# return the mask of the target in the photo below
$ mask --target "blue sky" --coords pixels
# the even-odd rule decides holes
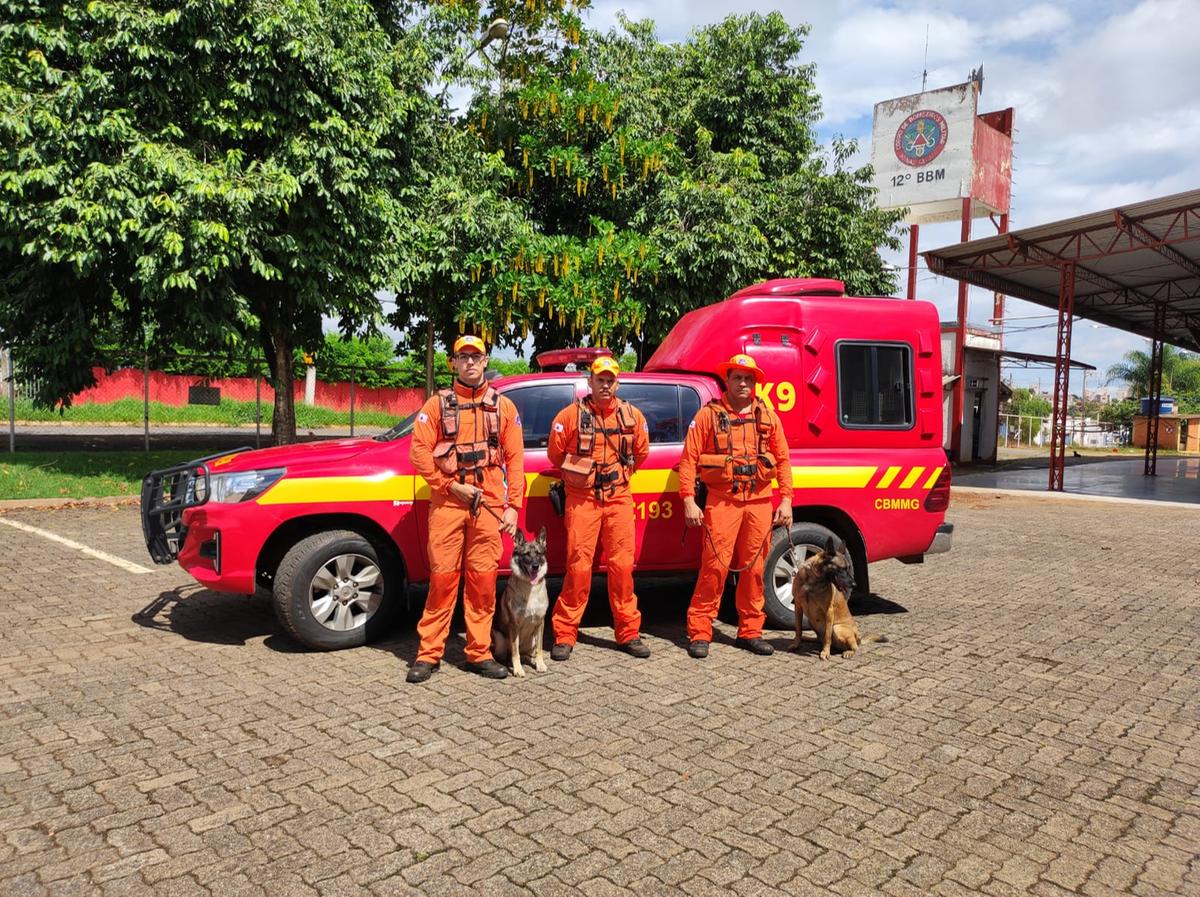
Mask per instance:
[[[693,28],[716,22],[733,13],[780,11],[791,23],[812,25],[800,63],[815,63],[824,112],[818,135],[826,142],[835,135],[858,139],[864,163],[869,142],[874,103],[920,90],[928,27],[928,87],[933,88],[964,82],[973,67],[986,66],[980,112],[1014,106],[1016,130],[1011,228],[1026,227],[1200,186],[1200,50],[1200,0],[1146,0],[1142,2],[929,2],[887,3],[852,0],[826,3],[692,0],[686,4],[664,0],[594,0],[589,23],[601,29],[615,24],[618,10],[634,19],[653,18],[661,40],[682,41]],[[1054,321],[1047,309],[1009,298],[1005,347],[1053,355]],[[1077,320],[1073,340],[1073,357],[1104,370],[1129,350],[1147,348],[1142,338]],[[919,296],[936,302],[946,320],[954,318],[957,283],[930,275],[922,266],[918,282]],[[921,249],[930,249],[959,242],[959,223],[922,226]],[[985,326],[991,314],[991,293],[972,289],[968,322]],[[1016,383],[1052,383],[1052,372],[1012,371]],[[995,232],[986,219],[975,220],[974,237]],[[887,256],[897,266],[907,265],[906,253]],[[1099,384],[1092,374],[1088,392]]]

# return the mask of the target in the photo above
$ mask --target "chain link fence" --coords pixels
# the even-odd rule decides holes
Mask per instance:
[[[1078,448],[1116,448],[1132,445],[1131,428],[1119,424],[1097,421],[1090,418],[1067,417],[1066,445]],[[1001,414],[999,424],[999,444],[1005,448],[1048,448],[1051,441],[1051,421],[1049,417]]]
[[[35,402],[41,384],[14,365],[10,351],[0,351],[3,388],[0,409],[7,432],[6,449],[134,449],[263,447],[271,444],[275,394],[265,366],[260,360],[240,360],[199,355],[111,356],[92,368],[95,384],[72,396],[68,404],[47,409]],[[297,365],[294,370],[293,392],[297,437],[301,440],[375,435],[418,409],[426,397],[423,389],[398,384],[412,379],[412,371],[400,365],[373,368]]]

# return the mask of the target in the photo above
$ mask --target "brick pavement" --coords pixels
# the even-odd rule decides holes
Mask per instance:
[[[871,570],[877,596],[859,614],[867,628],[891,637],[849,661],[820,662],[813,653],[756,658],[719,641],[705,663],[683,652],[683,602],[676,590],[642,589],[652,659],[639,662],[613,650],[601,618],[568,663],[522,681],[491,683],[447,666],[422,688],[400,682],[416,646],[409,622],[388,644],[330,655],[302,652],[283,635],[266,602],[202,591],[174,566],[138,577],[15,529],[0,534],[0,894],[463,895],[757,894],[1032,895],[1200,894],[1200,700],[1197,512],[970,494],[955,499],[956,548],[918,568],[884,562]],[[143,564],[147,562],[134,509],[11,511],[7,515]],[[132,616],[162,594],[168,598],[150,626]],[[461,661],[460,637],[447,659]]]

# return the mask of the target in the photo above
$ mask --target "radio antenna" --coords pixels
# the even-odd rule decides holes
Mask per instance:
[[[929,26],[927,23],[924,59],[924,63],[922,75],[922,85],[921,89],[923,93],[926,90],[928,54],[929,40]]]

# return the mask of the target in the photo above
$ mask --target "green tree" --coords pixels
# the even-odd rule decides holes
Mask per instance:
[[[380,335],[364,337],[347,337],[341,334],[325,333],[323,344],[312,356],[319,377],[326,380],[348,380],[352,378],[357,385],[370,388],[409,386],[396,356],[395,344],[388,337]],[[302,358],[296,358],[297,363],[302,362]]]
[[[1182,350],[1166,343],[1163,347],[1162,372],[1162,389],[1164,396],[1176,392],[1200,392],[1200,356]],[[1134,349],[1123,356],[1123,361],[1108,368],[1106,375],[1106,383],[1123,382],[1129,385],[1134,392],[1133,399],[1150,395],[1151,354]]]
[[[476,275],[481,285],[462,306],[463,319],[516,342],[531,333],[538,350],[580,339],[620,347],[633,342],[643,363],[680,316],[755,281],[777,276],[840,276],[852,293],[888,293],[895,286],[878,253],[879,246],[898,246],[895,230],[900,215],[876,209],[869,168],[849,169],[852,143],[837,142],[828,158],[819,151],[812,128],[820,109],[811,66],[800,64],[805,28],[792,29],[780,15],[733,17],[697,32],[682,46],[659,43],[651,22],[622,21],[619,28],[603,35],[584,28],[571,11],[545,19],[503,57],[499,87],[474,99],[468,126],[501,152],[514,172],[509,193],[525,200],[533,228],[499,253],[478,256]]]
[[[428,56],[419,36],[381,30],[371,5],[360,0],[181,0],[171,5],[118,0],[90,3],[0,0],[0,332],[21,365],[43,383],[42,403],[64,400],[89,383],[99,334],[119,333],[123,345],[154,350],[177,343],[214,350],[241,339],[261,349],[275,384],[274,440],[290,442],[296,432],[291,390],[293,349],[320,347],[323,316],[334,315],[346,331],[356,330],[380,314],[375,292],[398,266],[407,218],[399,201],[411,176],[409,131],[427,106]]]
[[[1018,426],[1017,440],[1020,444],[1029,445],[1042,427],[1042,421],[1053,413],[1051,402],[1028,388],[1015,388],[1009,401],[1002,410],[1001,414],[1014,416],[1018,419],[1008,421],[1008,426]]]
[[[1140,402],[1135,399],[1124,399],[1116,402],[1110,402],[1102,407],[1098,415],[1099,420],[1103,422],[1122,425],[1126,427],[1132,427],[1134,417],[1140,413]]]

